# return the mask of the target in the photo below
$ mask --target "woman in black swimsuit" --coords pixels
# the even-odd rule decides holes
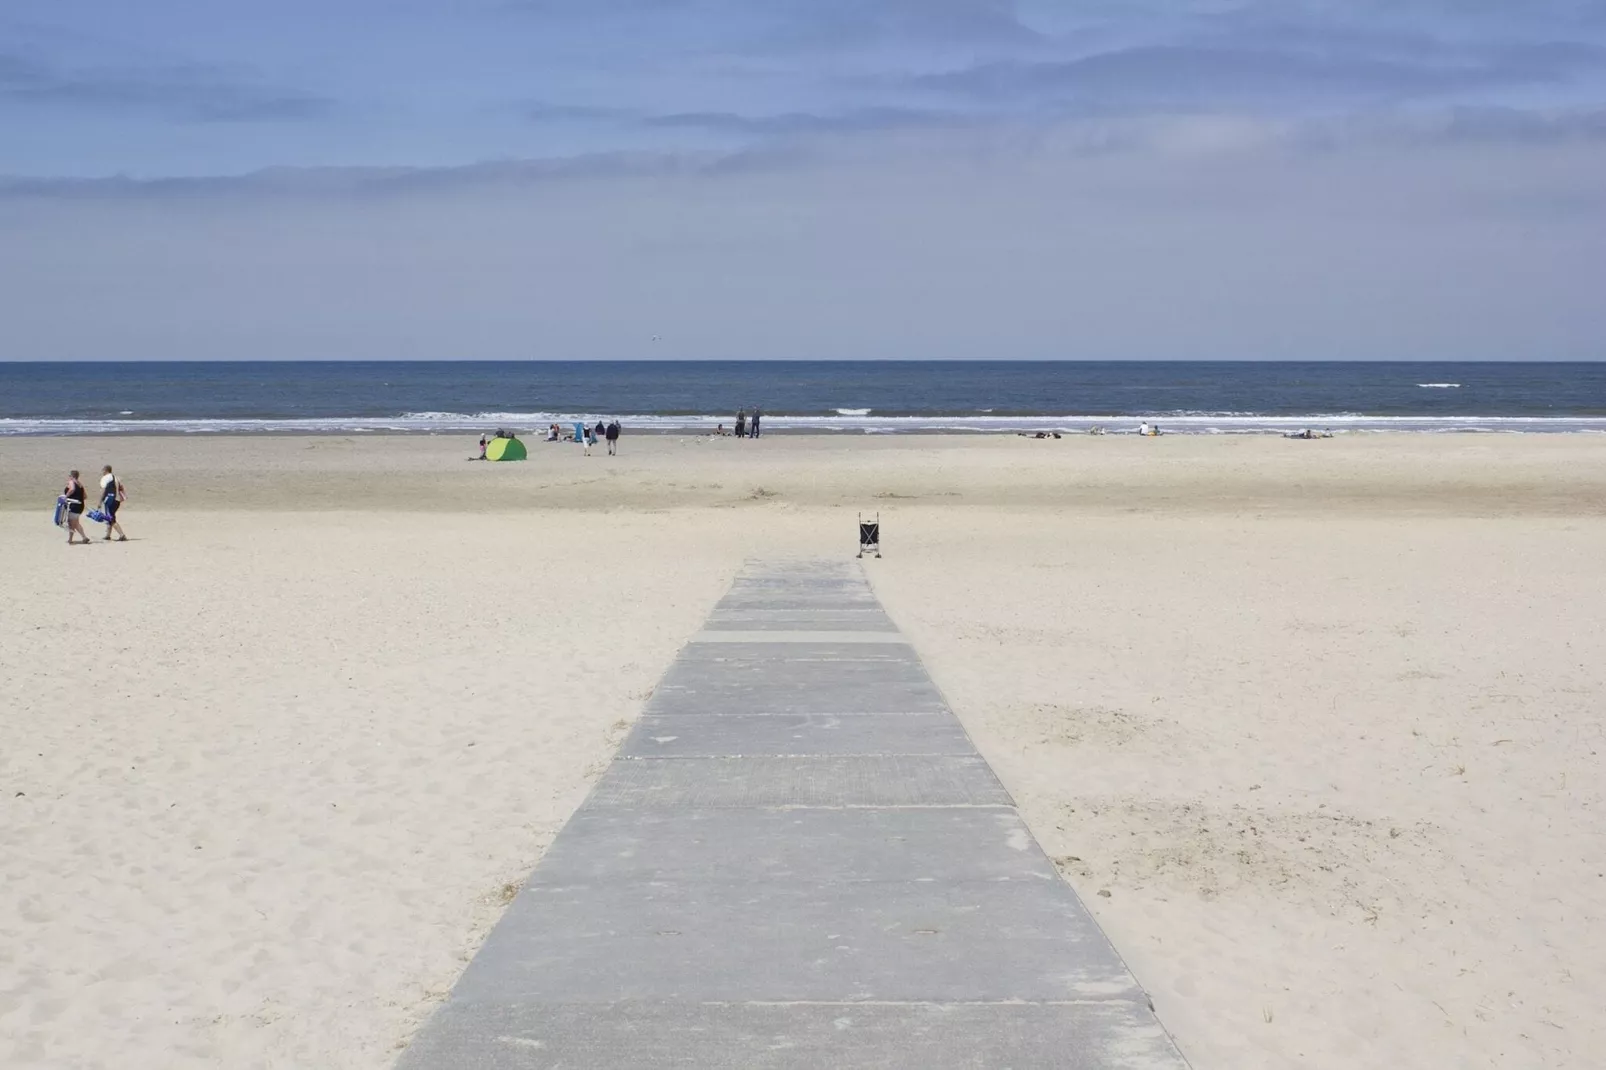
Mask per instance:
[[[82,515],[85,509],[86,495],[85,489],[80,481],[78,470],[71,470],[63,494],[69,500],[66,521],[69,533],[68,542],[71,546],[74,542],[74,532],[87,545],[90,541],[82,526]]]

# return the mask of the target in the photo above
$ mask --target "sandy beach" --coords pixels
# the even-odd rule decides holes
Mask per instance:
[[[1262,437],[770,437],[757,441],[627,435],[618,458],[533,441],[524,464],[469,464],[470,437],[0,438],[0,919],[0,1066],[23,1068],[383,1068],[446,993],[499,911],[584,794],[670,660],[748,558],[853,555],[856,512],[881,513],[886,554],[865,572],[1057,865],[1106,927],[1197,1070],[1408,1067],[1595,1068],[1606,1064],[1606,436],[1378,435],[1305,442]],[[66,469],[115,464],[129,490],[127,542],[70,548],[46,517]]]

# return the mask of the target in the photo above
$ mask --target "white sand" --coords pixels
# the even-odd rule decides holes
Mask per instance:
[[[629,439],[617,461],[535,443],[527,465],[466,465],[467,439],[0,440],[0,1067],[383,1067],[452,982],[515,884],[579,801],[644,697],[748,554],[851,554],[854,511],[882,509],[889,555],[868,571],[1047,848],[1111,933],[1199,1070],[1286,1067],[1598,1067],[1606,1064],[1606,845],[1601,748],[1606,741],[1606,443],[1594,439],[1362,438],[1339,440],[827,440],[774,437],[759,443]],[[113,459],[131,488],[130,544],[67,549],[44,517],[62,467],[94,468]]]

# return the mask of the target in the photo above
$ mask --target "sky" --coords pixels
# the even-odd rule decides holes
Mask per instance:
[[[1606,0],[360,0],[8,0],[0,10],[0,359],[810,359],[1606,359]]]

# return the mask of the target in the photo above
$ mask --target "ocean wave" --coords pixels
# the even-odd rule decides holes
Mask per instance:
[[[1278,434],[1306,429],[1345,432],[1551,433],[1606,432],[1606,417],[1369,416],[1350,413],[1277,416],[1251,414],[1076,414],[1013,416],[981,415],[790,415],[766,413],[763,426],[770,432],[909,434],[1002,434],[1043,431],[1079,433],[1099,427],[1113,434],[1134,433],[1140,422],[1158,423],[1164,433],[1228,435]],[[398,416],[234,419],[209,418],[139,419],[0,418],[0,437],[29,435],[178,434],[295,434],[308,435],[398,433],[476,436],[496,428],[512,428],[535,440],[553,423],[563,427],[613,418],[611,414],[567,412],[410,412]],[[658,415],[619,416],[628,434],[708,434],[730,418],[724,414]]]
[[[853,409],[839,408],[834,410],[837,415],[847,417],[860,417],[869,416],[873,410],[868,408],[858,409]]]
[[[1447,383],[1422,383],[1416,384],[1419,388],[1432,389],[1452,389],[1461,387],[1460,383]]]

